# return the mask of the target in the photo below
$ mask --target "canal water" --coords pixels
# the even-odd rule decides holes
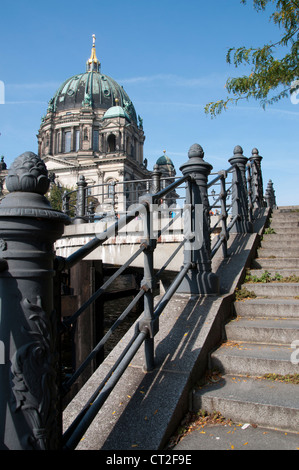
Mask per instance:
[[[103,336],[107,333],[140,290],[140,283],[141,279],[139,273],[135,273],[123,274],[116,279],[109,287],[106,292],[108,294],[106,299],[103,303],[101,309],[98,314],[103,315],[104,312]],[[121,339],[124,335],[143,312],[143,298],[141,298],[124,320],[113,332],[104,347],[103,353],[99,354],[96,367],[104,360]],[[62,352],[62,380],[68,380],[77,368],[73,366],[74,354],[74,349],[72,332],[62,335],[62,342],[61,346]],[[77,380],[72,386],[71,389],[63,399],[63,407],[65,407],[78,391],[88,378],[89,376],[84,373],[82,379]],[[104,276],[104,283],[110,276]],[[119,292],[122,292],[123,297],[119,297]]]
[[[137,294],[140,288],[140,278],[136,272],[136,277],[132,274],[125,274],[118,277],[107,290],[108,293],[119,292],[127,293],[125,292],[132,292],[135,288],[135,293],[121,298],[106,300],[104,304],[104,335],[110,329]],[[113,333],[105,345],[104,352],[105,358],[109,354],[114,347],[137,319],[143,311],[143,297],[141,299],[124,320]],[[108,280],[105,276],[104,281]]]

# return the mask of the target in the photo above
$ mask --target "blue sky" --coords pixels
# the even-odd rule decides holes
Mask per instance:
[[[62,82],[72,75],[85,71],[85,62],[90,55],[92,34],[96,34],[96,47],[103,73],[112,77],[125,88],[143,122],[146,137],[144,151],[151,169],[164,150],[173,161],[179,175],[179,166],[186,161],[189,147],[194,143],[201,144],[205,152],[205,160],[212,164],[215,171],[227,168],[235,145],[242,145],[245,156],[250,157],[252,148],[257,147],[263,157],[262,164],[265,189],[269,179],[273,180],[278,205],[299,204],[297,184],[299,167],[298,142],[299,105],[287,98],[264,111],[256,101],[241,102],[213,120],[204,113],[204,104],[226,97],[224,86],[228,76],[238,76],[246,71],[227,64],[225,59],[228,48],[235,46],[257,46],[279,39],[281,31],[269,21],[269,11],[256,13],[250,0],[245,7],[237,0],[150,0],[146,2],[141,0],[87,1],[69,0],[45,2],[15,0],[14,2],[2,0],[0,24],[0,80],[5,85],[5,103],[0,105],[0,155],[4,155],[9,167],[15,157],[28,150],[37,152],[37,134],[41,119],[46,112],[48,102]]]

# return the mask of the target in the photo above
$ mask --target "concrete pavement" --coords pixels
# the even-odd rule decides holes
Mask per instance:
[[[244,424],[208,425],[202,428],[198,428],[185,436],[181,440],[173,449],[173,451],[228,450],[299,450],[299,433],[289,433],[277,430],[258,427],[254,427],[250,424],[246,423]]]

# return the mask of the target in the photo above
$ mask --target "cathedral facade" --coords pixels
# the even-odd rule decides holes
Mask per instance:
[[[70,189],[76,189],[76,185],[82,174],[89,186],[108,185],[127,181],[148,179],[152,173],[147,170],[143,152],[143,147],[145,138],[142,120],[136,113],[133,103],[123,88],[115,80],[101,72],[101,65],[96,55],[95,40],[93,35],[93,43],[90,57],[86,63],[86,71],[71,77],[62,84],[49,102],[47,112],[43,119],[37,136],[38,140],[38,154],[45,162],[49,172],[55,175],[55,184]]]
[[[68,78],[58,89],[49,102],[46,114],[43,118],[37,135],[39,156],[45,163],[52,182],[62,189],[77,190],[79,181],[83,178],[88,189],[87,196],[92,196],[97,207],[96,212],[105,212],[113,197],[116,211],[125,210],[145,192],[154,190],[150,182],[152,171],[148,170],[143,150],[145,138],[142,121],[127,93],[114,79],[101,73],[101,65],[96,55],[94,34],[90,58],[86,61],[86,71]],[[163,156],[158,159],[154,168],[159,170],[161,178],[166,178],[164,184],[171,184],[176,173],[172,162],[164,151]],[[0,168],[0,199],[6,192],[5,181],[8,171],[3,157],[1,157]]]

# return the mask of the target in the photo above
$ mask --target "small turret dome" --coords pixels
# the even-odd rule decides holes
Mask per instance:
[[[116,118],[118,117],[123,118],[130,122],[130,118],[129,116],[121,106],[117,105],[110,107],[105,113],[103,117],[103,119]],[[116,99],[116,103],[118,103],[118,99]]]
[[[164,149],[164,155],[158,158],[156,164],[160,166],[163,165],[169,165],[173,167],[174,169],[174,165],[171,159],[166,155],[166,151]]]

